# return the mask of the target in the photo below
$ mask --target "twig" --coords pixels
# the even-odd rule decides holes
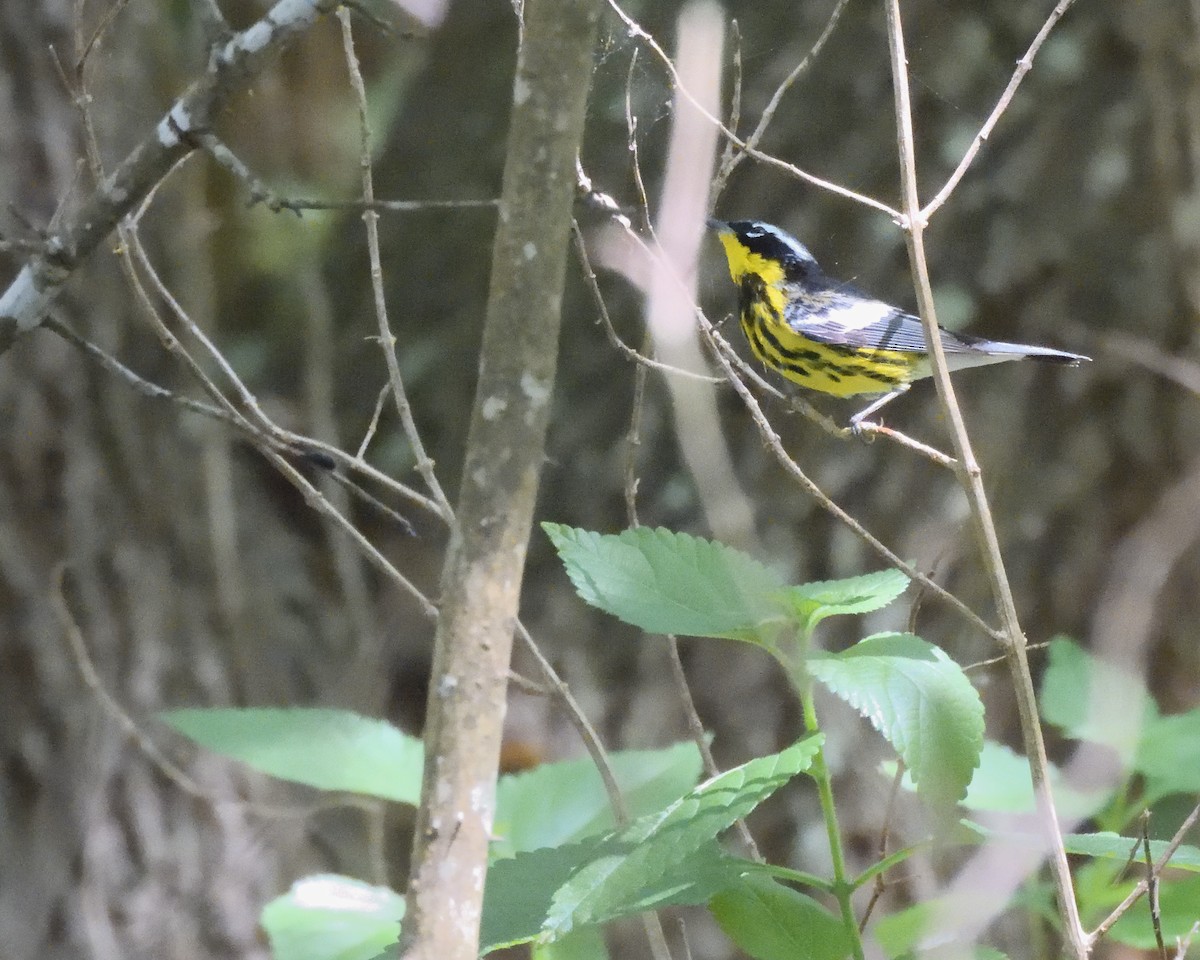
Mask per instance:
[[[216,808],[234,808],[259,815],[275,818],[306,817],[319,810],[350,805],[358,806],[358,802],[341,795],[327,794],[314,804],[303,807],[279,806],[218,797],[203,788],[161,750],[110,692],[104,684],[87,649],[86,641],[66,599],[65,592],[66,566],[60,562],[53,571],[51,597],[71,657],[85,685],[104,711],[124,732],[136,749],[169,781],[185,793]]]
[[[1088,946],[1081,923],[1071,873],[1057,819],[1049,777],[1049,766],[1041,731],[1036,696],[1025,651],[1026,639],[1022,632],[978,466],[951,383],[938,329],[923,239],[925,220],[919,209],[913,127],[906,53],[898,0],[885,0],[893,84],[907,245],[915,289],[939,398],[947,421],[960,470],[958,474],[973,516],[983,561],[1003,626],[999,638],[1010,670],[1026,753],[1037,800],[1038,815],[1056,888],[1060,915],[1071,954],[1076,960],[1087,960]]]
[[[296,211],[313,210],[397,212],[414,212],[434,210],[475,209],[496,209],[500,203],[497,199],[458,199],[396,200],[377,199],[369,200],[329,200],[323,199],[285,198],[276,196],[278,209]],[[268,204],[273,209],[277,208]]]
[[[576,729],[601,777],[617,824],[624,825],[630,821],[630,813],[602,741],[571,692],[569,688],[542,653],[524,624],[517,621],[516,634],[534,659],[547,685],[554,694],[567,708],[568,716]]]
[[[964,666],[963,667],[964,672],[970,672],[1005,663],[1007,659],[1005,656],[999,656],[972,663]],[[1045,641],[1026,645],[1026,651],[1035,651],[1045,649],[1050,645],[1050,641]]]
[[[984,143],[1011,102],[1018,87],[1032,66],[1033,60],[1051,31],[1068,9],[1074,4],[1075,0],[1060,0],[1036,35],[1023,57],[1018,62],[1017,67],[992,111],[946,183],[933,198],[918,214],[922,222],[927,223],[934,213],[944,204],[974,161]]]
[[[898,221],[902,219],[900,212],[882,202],[811,174],[789,163],[750,147],[697,100],[683,84],[673,62],[654,37],[626,12],[616,0],[608,0],[609,5],[625,25],[631,36],[642,41],[654,52],[669,73],[674,86],[704,118],[714,125],[726,137],[749,156],[785,172],[812,185],[863,204],[879,211]]]
[[[1095,945],[1124,914],[1147,892],[1149,885],[1145,878],[1134,887],[1126,897],[1086,938],[1086,943],[1089,948]],[[1168,866],[1170,859],[1182,844],[1188,833],[1200,818],[1200,803],[1198,803],[1184,820],[1154,865],[1151,873],[1157,877]]]
[[[1158,877],[1154,869],[1151,855],[1149,833],[1150,810],[1145,810],[1141,816],[1142,836],[1141,836],[1144,855],[1144,864],[1146,868],[1146,882],[1150,908],[1151,922],[1159,954],[1160,960],[1167,960],[1166,947],[1162,935]]]
[[[348,200],[302,199],[284,197],[268,186],[222,141],[213,133],[206,131],[195,135],[196,142],[221,166],[247,185],[250,195],[250,207],[261,203],[274,212],[289,211],[299,215],[305,210],[367,211],[386,212],[409,212],[448,209],[496,209],[499,199],[465,200],[390,200],[366,199]]]
[[[898,760],[897,767],[889,793],[877,849],[878,858],[882,861],[888,856],[887,849],[889,844],[891,823],[896,802],[906,769],[903,760]],[[874,909],[886,888],[883,873],[879,872],[874,878],[871,896],[859,922],[859,933],[864,931]]]
[[[395,351],[396,342],[389,325],[384,288],[378,229],[378,215],[373,209],[364,210],[362,217],[366,228],[371,279],[380,343],[387,366],[392,395],[406,436],[415,456],[415,468],[421,474],[446,523],[453,526],[453,510],[437,478],[432,459],[428,456],[413,417]],[[351,83],[358,105],[360,137],[360,165],[363,199],[368,205],[374,201],[371,142],[366,91],[355,50],[349,10],[340,6],[336,12],[342,28],[343,48]]]
[[[77,78],[81,78],[86,67],[87,61],[92,51],[128,3],[128,0],[115,0],[104,13],[100,22],[95,29],[90,39],[84,45],[79,30],[81,25],[76,18],[76,55],[75,70]]]
[[[1187,935],[1181,938],[1177,938],[1177,948],[1175,956],[1175,960],[1185,960],[1193,939],[1200,931],[1200,920],[1198,920],[1190,929]]]
[[[867,437],[882,436],[910,449],[938,465],[957,472],[958,463],[954,458],[932,447],[918,441],[897,430],[875,422],[866,422],[861,424],[859,432]]]
[[[357,459],[363,459],[376,431],[391,387],[390,383],[386,383],[379,391],[373,413],[356,454]]]
[[[691,737],[697,748],[707,775],[713,778],[721,773],[712,754],[703,724],[695,704],[681,659],[677,637],[673,634],[666,634],[668,656],[676,688]],[[640,444],[640,427],[646,377],[645,367],[639,367],[636,372],[630,421],[626,444],[626,462],[624,487],[628,524],[631,529],[640,526],[637,509],[637,451]],[[739,818],[735,825],[747,850],[753,858],[761,862],[763,858],[744,818]]]
[[[654,369],[667,375],[674,375],[714,384],[722,383],[724,379],[691,371],[655,360],[629,346],[616,333],[588,253],[585,242],[577,221],[572,220],[573,244],[583,277],[597,310],[597,315],[609,341],[622,357],[638,365],[640,371],[646,368]]]
[[[752,133],[746,138],[744,150],[751,151],[756,150],[786,93],[792,86],[809,68],[818,56],[836,27],[848,0],[838,0],[821,34],[808,52],[775,90]],[[715,178],[712,195],[713,203],[723,190],[728,178],[748,153],[733,153],[728,146]],[[736,110],[729,126],[736,131]],[[740,69],[736,75],[740,82]]]
[[[193,133],[208,129],[233,94],[243,88],[290,39],[310,27],[321,14],[323,0],[279,0],[262,19],[212,49],[207,69],[173,105],[151,133],[100,183],[90,198],[48,238],[46,250],[30,259],[0,297],[0,354],[6,351],[17,337],[39,326],[74,270],[144,198],[180,160],[194,149]]]
[[[743,70],[740,29],[736,18],[731,18],[730,25],[732,56],[733,87],[730,100],[728,128],[736,133],[741,121],[741,109],[743,78]],[[717,172],[710,188],[707,206],[707,211],[711,213],[723,191],[729,175],[739,161],[735,159],[736,149],[732,141],[725,139]]]
[[[207,800],[214,799],[161,751],[109,692],[102,682],[88,653],[82,633],[67,603],[64,592],[65,566],[59,563],[53,574],[52,600],[72,658],[86,686],[107,714],[116,722],[135,745],[167,779],[188,795]]]

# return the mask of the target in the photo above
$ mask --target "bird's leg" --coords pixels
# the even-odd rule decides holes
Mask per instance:
[[[850,418],[849,423],[851,430],[856,433],[860,431],[863,421],[892,400],[906,392],[911,384],[901,384],[888,393],[879,397],[862,410]]]

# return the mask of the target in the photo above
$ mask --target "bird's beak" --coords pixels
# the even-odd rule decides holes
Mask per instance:
[[[726,231],[730,228],[727,222],[714,218],[710,218],[706,220],[706,226],[710,229],[719,232]]]

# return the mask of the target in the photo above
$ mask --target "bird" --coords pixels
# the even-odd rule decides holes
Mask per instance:
[[[740,325],[754,356],[765,366],[804,388],[839,397],[877,394],[881,395],[849,420],[852,428],[858,429],[865,419],[908,389],[912,382],[932,375],[932,367],[920,319],[826,275],[811,252],[801,242],[777,226],[758,220],[707,220],[708,226],[715,231],[724,249],[731,278],[738,289]],[[937,328],[949,370],[1008,361],[1029,359],[1074,366],[1091,358],[1047,347],[995,341]]]

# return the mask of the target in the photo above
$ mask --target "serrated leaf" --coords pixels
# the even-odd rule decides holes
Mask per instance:
[[[289,892],[267,904],[261,914],[261,924],[270,941],[274,960],[373,960],[398,940],[405,905],[403,897],[388,888],[371,885],[348,877],[335,875],[315,875],[296,881]]]
[[[963,799],[983,746],[983,705],[975,689],[960,668],[942,650],[911,634],[880,634],[866,639],[840,653],[812,653],[806,669],[829,690],[860,712],[894,747],[907,766],[922,798],[939,811]]]
[[[768,877],[751,875],[717,895],[710,902],[710,911],[728,937],[743,951],[757,960],[840,960],[851,952],[850,939],[842,922],[813,899]]]
[[[611,919],[674,905],[704,904],[716,893],[741,879],[746,862],[725,856],[715,842],[707,843],[641,885],[628,889],[629,899],[610,901],[608,913],[585,924],[582,920],[569,930],[552,928],[546,923],[558,891],[576,874],[611,857],[625,857],[633,848],[630,842],[614,834],[560,847],[524,852],[492,864],[487,876],[482,918],[481,953],[534,941],[553,942]]]
[[[1040,711],[1045,721],[1058,727],[1071,737],[1105,745],[1114,749],[1125,764],[1132,759],[1139,735],[1158,714],[1153,702],[1140,678],[1096,658],[1066,638],[1058,637],[1050,642],[1047,668],[1043,676],[1039,700]],[[1120,702],[1123,708],[1119,711],[1110,709],[1113,702]]]
[[[830,616],[870,612],[888,605],[901,595],[909,584],[909,578],[901,570],[889,569],[855,577],[829,581],[819,581],[787,588],[784,595],[810,631],[822,620]]]
[[[498,860],[490,866],[486,879],[481,922],[481,954],[534,940],[541,932],[555,892],[579,869],[596,858],[612,840],[593,838],[583,842],[519,853],[515,857]]]
[[[647,891],[658,889],[673,867],[701,849],[735,821],[742,818],[793,777],[809,767],[822,739],[812,736],[775,755],[756,759],[711,779],[657,814],[639,819],[615,836],[613,847],[573,875],[556,893],[544,928],[552,935],[559,935],[581,924],[598,923],[631,909],[632,904],[646,910]]]
[[[777,575],[750,556],[718,543],[662,529],[638,528],[610,536],[550,523],[542,523],[578,593],[588,603],[648,632],[714,637],[763,642],[775,628],[789,619],[779,597],[785,585]]]
[[[353,792],[414,805],[418,803],[423,769],[423,743],[383,721],[340,710],[313,708],[273,709],[269,708],[231,709],[185,709],[159,713],[160,718],[180,733],[211,750],[244,763],[261,772],[320,789]]]
[[[500,778],[497,790],[497,805],[493,832],[499,839],[493,843],[493,857],[510,856],[520,851],[558,845],[611,830],[614,825],[611,807],[600,776],[590,758],[542,765],[530,771]],[[661,809],[694,787],[702,771],[702,759],[695,744],[687,741],[662,750],[621,752],[610,755],[611,766],[631,816],[638,817]]]

